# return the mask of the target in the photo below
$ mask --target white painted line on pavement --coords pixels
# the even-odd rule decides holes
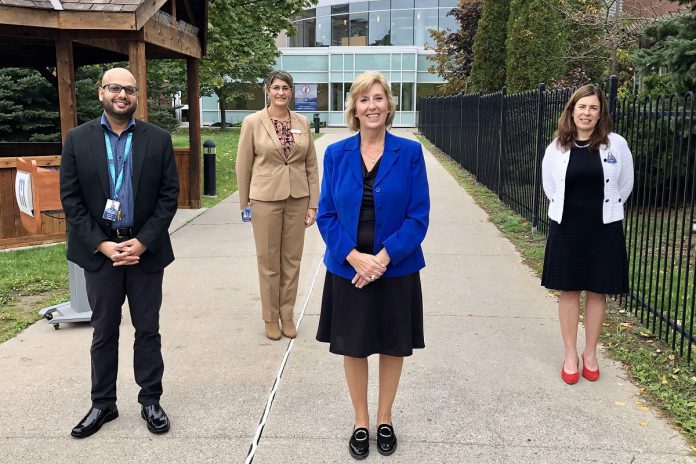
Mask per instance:
[[[294,345],[296,338],[290,341],[287,348],[270,392],[262,418],[258,426],[247,456],[244,464],[250,464],[253,460],[256,451],[273,402],[281,381],[283,372],[288,360],[289,355]],[[310,298],[323,260],[323,254],[319,260],[302,308],[297,324],[298,333]]]

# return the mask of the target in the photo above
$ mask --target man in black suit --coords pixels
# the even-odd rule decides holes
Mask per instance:
[[[91,322],[94,329],[91,348],[92,408],[71,432],[73,437],[84,438],[98,431],[103,424],[118,417],[116,402],[116,383],[118,363],[118,343],[122,306],[127,296],[132,322],[135,328],[134,359],[135,379],[141,389],[137,400],[142,406],[141,415],[152,433],[163,433],[169,430],[169,419],[159,403],[162,392],[163,363],[159,330],[159,314],[162,297],[163,268],[174,260],[168,228],[176,212],[179,188],[171,137],[169,133],[151,124],[134,118],[138,91],[134,76],[126,69],[114,68],[104,74],[99,92],[99,99],[104,109],[102,117],[70,130],[64,144],[60,171],[61,199],[69,227],[66,258],[84,268],[88,300],[93,312]]]

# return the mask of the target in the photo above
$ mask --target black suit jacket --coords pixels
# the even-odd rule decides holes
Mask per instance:
[[[67,259],[92,272],[110,260],[96,249],[102,241],[112,240],[111,222],[102,218],[110,188],[104,132],[99,118],[70,130],[64,143],[60,169],[60,187],[61,199],[68,225]],[[133,130],[132,153],[132,177],[134,201],[134,225],[135,237],[148,248],[141,256],[139,265],[146,271],[159,271],[174,260],[168,229],[177,209],[179,187],[172,142],[169,133],[147,122],[137,120]]]

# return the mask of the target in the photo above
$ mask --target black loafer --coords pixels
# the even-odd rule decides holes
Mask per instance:
[[[146,406],[143,406],[141,410],[141,416],[147,423],[147,427],[150,432],[157,434],[166,433],[170,428],[170,422],[168,417],[162,408],[158,403]]]
[[[349,443],[349,451],[351,455],[354,459],[360,460],[364,459],[368,456],[369,452],[369,431],[365,428],[359,428],[354,430],[351,436]]]
[[[116,405],[114,404],[104,409],[100,409],[92,407],[82,420],[71,430],[71,435],[76,438],[85,438],[90,436],[97,432],[101,428],[103,424],[117,418],[119,414]]]
[[[382,455],[386,456],[390,455],[394,453],[397,447],[397,440],[392,425],[387,424],[383,424],[378,426],[377,431],[377,446],[378,452]]]

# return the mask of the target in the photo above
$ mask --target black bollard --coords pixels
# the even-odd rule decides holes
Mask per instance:
[[[320,117],[319,113],[314,113],[313,120],[314,125],[315,133],[319,133],[320,131]]]
[[[211,197],[213,198],[217,196],[216,189],[216,143],[210,140],[206,140],[203,144],[204,149],[203,158],[203,195],[206,197]]]

